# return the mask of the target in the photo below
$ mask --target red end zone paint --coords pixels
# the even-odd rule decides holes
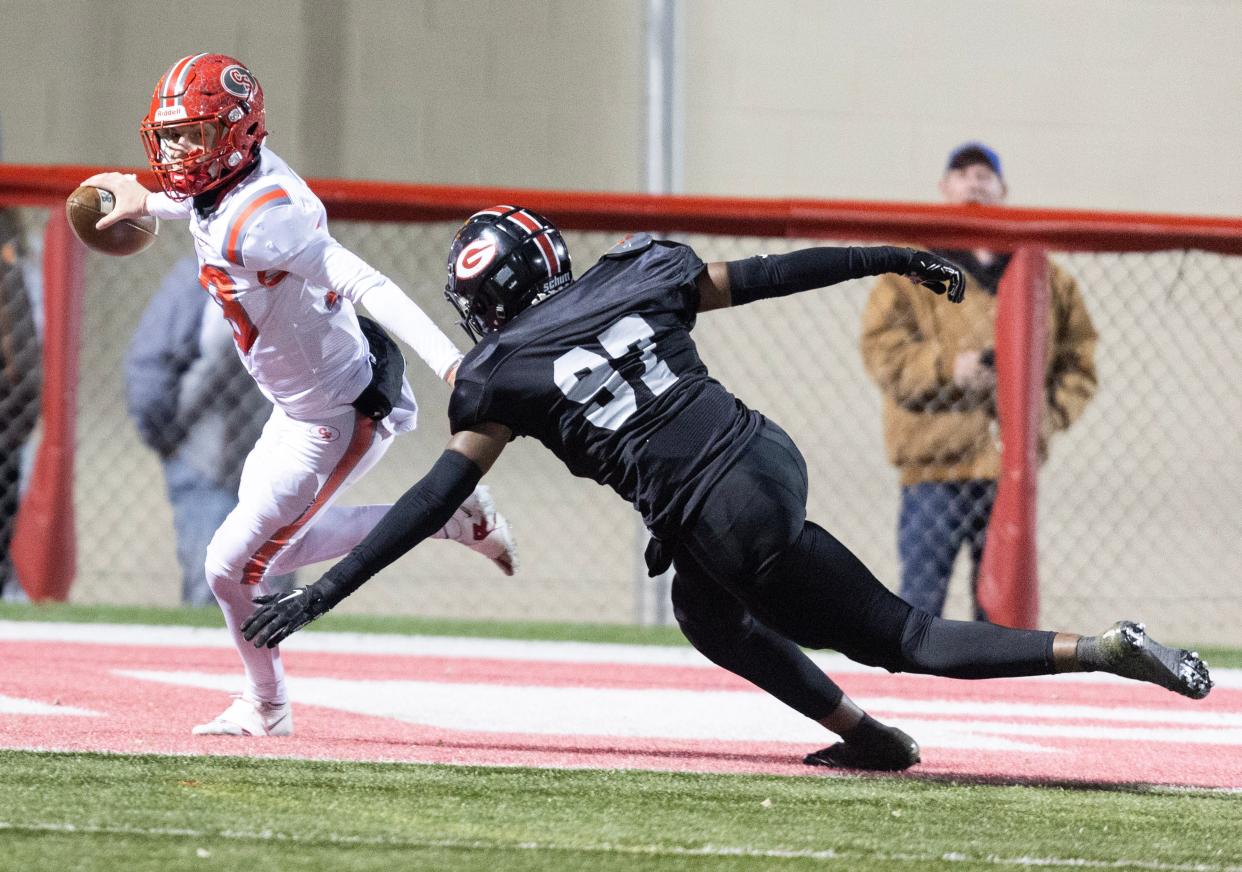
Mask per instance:
[[[4,714],[0,719],[0,747],[137,753],[218,754],[469,764],[658,769],[709,772],[821,775],[827,771],[800,765],[802,754],[833,741],[831,734],[793,732],[799,739],[720,740],[728,725],[713,733],[712,705],[740,713],[770,705],[767,697],[723,670],[657,665],[523,661],[461,657],[285,652],[295,703],[296,736],[277,740],[190,736],[189,727],[218,713],[228,702],[224,693],[192,682],[234,686],[241,677],[235,653],[226,649],[5,641],[6,674],[0,680],[0,696],[92,711],[98,715]],[[907,727],[924,744],[924,761],[910,775],[1015,781],[1074,781],[1242,787],[1242,690],[1217,688],[1208,700],[1196,703],[1142,684],[1031,680],[973,682],[867,673],[840,675],[840,683],[879,717]],[[466,701],[493,692],[546,708],[548,698],[569,706],[536,729],[513,731],[461,713],[469,727],[445,726],[445,700]],[[416,699],[402,699],[400,717],[349,710],[349,682],[397,682]],[[681,735],[645,734],[641,698],[663,708],[669,699],[686,700],[689,723],[668,731]],[[618,736],[606,730],[560,732],[559,723],[574,724],[577,693],[585,700],[622,700],[616,712],[599,712],[601,724],[616,723]],[[674,722],[663,712],[663,729]]]

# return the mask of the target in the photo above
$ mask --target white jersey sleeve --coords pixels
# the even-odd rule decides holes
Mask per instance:
[[[271,264],[321,286],[333,289],[355,304],[362,303],[380,325],[412,349],[442,379],[462,359],[462,353],[414,301],[409,298],[396,284],[322,230],[318,230],[302,249],[283,263]]]
[[[174,201],[161,191],[148,193],[145,204],[147,212],[151,215],[162,220],[187,220],[190,216],[192,208],[191,200]]]
[[[260,271],[283,270],[308,279],[326,288],[339,289],[330,284],[319,282],[317,277],[294,267],[300,253],[314,246],[322,238],[331,238],[319,225],[320,216],[310,202],[304,203],[291,199],[281,187],[272,184],[269,194],[261,191],[252,201],[248,209],[255,209],[253,221],[243,214],[234,219],[236,226],[245,230],[235,232],[239,239],[225,238],[226,257],[250,270]]]

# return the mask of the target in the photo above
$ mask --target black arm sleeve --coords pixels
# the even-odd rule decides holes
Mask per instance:
[[[482,471],[474,462],[456,451],[445,450],[428,473],[399,499],[361,543],[324,575],[315,586],[321,588],[328,608],[337,604],[375,574],[443,527],[473,490],[482,476]]]
[[[782,255],[767,255],[726,262],[731,290],[732,305],[742,305],[756,300],[782,296],[823,287],[847,280],[891,272],[903,274],[909,270],[915,253],[912,249],[889,246],[870,246],[866,247],[820,247],[805,249]]]

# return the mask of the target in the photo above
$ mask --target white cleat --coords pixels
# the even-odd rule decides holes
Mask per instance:
[[[465,501],[446,525],[444,531],[447,537],[486,557],[499,567],[506,575],[512,576],[518,565],[516,543],[506,519],[497,512],[487,486],[479,485]]]
[[[293,732],[293,722],[290,703],[257,703],[241,695],[235,695],[232,703],[225,711],[209,722],[195,726],[192,730],[193,735],[266,736],[290,736]]]

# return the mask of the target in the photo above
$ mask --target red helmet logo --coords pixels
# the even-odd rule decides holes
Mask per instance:
[[[471,278],[479,274],[491,263],[495,256],[497,248],[495,242],[484,238],[464,248],[458,257],[455,266],[455,272],[458,278],[465,279]]]

